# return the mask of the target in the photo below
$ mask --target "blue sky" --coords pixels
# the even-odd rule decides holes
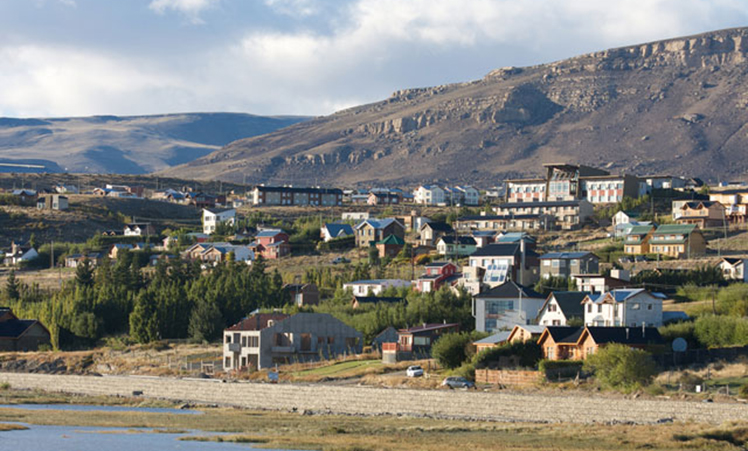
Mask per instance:
[[[748,25],[748,2],[739,0],[387,0],[0,0],[0,116],[38,117],[108,114],[131,115],[199,111],[230,111],[263,114],[325,115],[343,108],[386,98],[395,90],[479,79],[493,68],[549,62],[597,50],[725,28]]]

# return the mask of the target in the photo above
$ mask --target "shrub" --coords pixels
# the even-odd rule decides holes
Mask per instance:
[[[695,321],[694,334],[700,343],[707,347],[741,346],[748,345],[748,319],[722,315],[714,315],[710,314],[701,316]]]
[[[527,342],[521,342],[509,343],[496,347],[485,350],[475,356],[474,362],[476,368],[483,368],[495,366],[499,363],[502,357],[516,357],[519,367],[530,368],[535,368],[542,357],[542,351],[539,345],[532,340]]]
[[[681,322],[673,323],[660,327],[659,331],[664,340],[668,343],[670,343],[677,338],[682,338],[686,340],[690,349],[701,347],[701,343],[698,339],[695,332],[695,322],[691,321],[683,321]]]
[[[617,390],[630,391],[649,384],[656,373],[655,366],[650,354],[642,350],[633,349],[621,344],[611,344],[600,349],[594,354],[588,357],[584,365],[584,369],[593,373],[603,386]]]
[[[682,388],[686,390],[690,391],[694,390],[697,385],[701,385],[704,383],[704,379],[696,374],[686,371],[679,377],[678,381]]]
[[[742,399],[748,399],[748,383],[743,383],[738,389],[738,397]]]
[[[548,360],[542,359],[538,364],[538,370],[545,374],[545,377],[550,380],[560,377],[569,377],[574,376],[582,370],[584,362],[580,360]]]
[[[438,363],[444,367],[451,369],[457,368],[468,359],[468,347],[472,345],[472,338],[470,334],[466,333],[450,333],[444,335],[435,342],[432,347],[432,357],[436,359]]]

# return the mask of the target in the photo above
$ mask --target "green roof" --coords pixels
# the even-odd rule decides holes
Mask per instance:
[[[404,245],[405,243],[403,239],[398,237],[393,234],[391,234],[382,240],[376,242],[375,244],[394,245]]]
[[[627,236],[634,235],[644,235],[648,234],[653,227],[654,226],[648,225],[636,225],[638,226],[633,226],[627,234]]]
[[[668,224],[659,226],[655,232],[655,235],[689,235],[696,229],[696,225],[690,224]]]

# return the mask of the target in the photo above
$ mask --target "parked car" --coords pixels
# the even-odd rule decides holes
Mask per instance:
[[[350,263],[350,260],[344,257],[337,257],[331,261],[334,264],[339,264]]]
[[[407,378],[408,377],[420,377],[424,375],[424,372],[421,366],[409,366],[406,371]]]
[[[451,389],[458,388],[463,388],[467,389],[472,388],[476,388],[474,382],[470,381],[463,377],[452,376],[444,379],[441,385]]]

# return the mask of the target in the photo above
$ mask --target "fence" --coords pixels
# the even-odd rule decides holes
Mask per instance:
[[[475,374],[475,379],[476,383],[508,386],[527,386],[534,385],[543,380],[544,376],[542,372],[534,370],[529,371],[519,370],[502,370],[480,369],[476,369]]]

